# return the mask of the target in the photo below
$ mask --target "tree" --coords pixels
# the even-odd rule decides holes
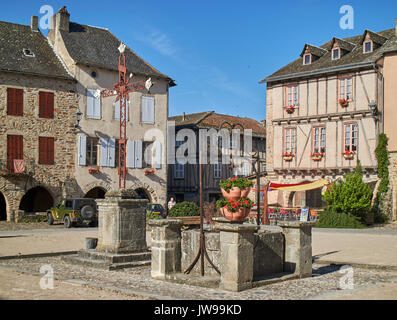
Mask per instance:
[[[388,143],[388,139],[386,135],[382,133],[379,137],[377,148],[375,149],[375,153],[378,165],[378,176],[381,180],[378,188],[377,203],[381,203],[385,196],[388,190],[389,184],[389,173],[388,168],[390,164],[389,158],[389,154],[387,149]]]
[[[334,212],[341,213],[350,214],[360,218],[362,222],[365,222],[367,212],[371,210],[371,205],[372,191],[370,187],[362,181],[363,171],[359,160],[357,160],[357,165],[353,173],[347,174],[344,179],[338,180],[330,189],[326,191],[322,200],[328,203],[328,209]]]

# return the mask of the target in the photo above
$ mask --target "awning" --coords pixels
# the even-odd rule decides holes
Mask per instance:
[[[297,191],[304,191],[311,190],[324,187],[326,185],[330,183],[327,179],[321,179],[321,180],[313,182],[305,182],[297,184],[278,184],[270,183],[269,189],[272,190],[276,190]]]

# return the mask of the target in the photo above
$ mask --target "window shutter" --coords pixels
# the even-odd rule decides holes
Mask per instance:
[[[135,168],[135,145],[134,141],[128,140],[127,143],[127,167],[130,168]]]
[[[101,99],[100,95],[97,99],[94,95],[93,99],[94,99],[93,117],[95,119],[100,119],[101,117]],[[96,90],[92,90],[92,95],[93,95]]]
[[[14,172],[14,167],[13,160],[20,159],[20,160],[24,159],[23,154],[23,136],[15,135],[8,135],[7,138],[7,169],[11,171],[12,172]]]
[[[115,146],[116,140],[111,138],[109,139],[108,140],[108,166],[113,167],[115,167]]]
[[[161,168],[162,160],[162,145],[160,141],[154,141],[153,146],[155,151],[154,162],[154,167],[157,169]]]
[[[142,122],[145,123],[153,124],[154,122],[154,99],[153,97],[149,97],[143,96],[142,99]]]
[[[21,89],[16,89],[16,112],[18,116],[22,116],[23,114],[23,90]]]
[[[86,145],[87,137],[85,136],[79,136],[78,156],[78,164],[82,166],[85,166],[86,164]]]
[[[87,89],[87,100],[86,117],[89,118],[93,118],[94,116],[94,101],[95,97],[93,95],[93,91],[95,90]]]
[[[108,139],[106,138],[100,138],[100,164],[102,167],[106,167],[109,166],[108,163]]]
[[[7,88],[7,113],[8,115],[21,116],[23,115],[23,89]]]
[[[47,162],[47,145],[44,137],[39,137],[39,164],[46,164]]]
[[[115,120],[119,121],[120,119],[120,100],[115,102]],[[126,121],[129,121],[129,102],[127,99],[126,106]]]
[[[142,168],[142,141],[135,141],[135,167],[138,168]]]
[[[46,94],[47,98],[46,105],[47,117],[51,119],[55,118],[54,117],[54,93],[50,92],[47,92]]]
[[[46,139],[47,141],[47,164],[52,165],[54,164],[54,145],[55,139],[51,137]]]

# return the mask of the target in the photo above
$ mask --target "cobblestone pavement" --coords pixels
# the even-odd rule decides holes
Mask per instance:
[[[325,266],[316,264],[313,265],[313,277],[304,279],[289,280],[284,282],[276,283],[238,293],[228,292],[217,289],[204,288],[155,280],[150,278],[150,267],[144,267],[128,269],[121,271],[104,271],[86,267],[71,265],[61,261],[60,257],[16,259],[0,261],[0,268],[11,268],[20,272],[38,273],[42,265],[48,264],[53,267],[55,279],[71,280],[86,284],[108,288],[115,288],[139,295],[145,296],[151,299],[176,299],[191,300],[212,299],[267,300],[321,299],[328,296],[336,297],[339,293],[348,294],[353,290],[340,290],[340,280],[345,274],[340,273],[338,265]],[[397,287],[397,270],[387,270],[354,268],[354,291],[384,285]],[[397,296],[390,296],[389,299],[397,299]]]
[[[20,223],[16,223],[5,221],[0,221],[0,231],[13,231],[26,230],[47,229],[64,228],[64,226],[62,223],[58,223],[51,226],[46,222],[38,222]]]

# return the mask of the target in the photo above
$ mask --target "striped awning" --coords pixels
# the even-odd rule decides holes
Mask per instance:
[[[323,179],[313,182],[305,182],[297,184],[280,184],[270,183],[269,189],[272,190],[276,190],[297,191],[304,191],[311,190],[324,187],[326,185],[330,183],[327,179]]]

